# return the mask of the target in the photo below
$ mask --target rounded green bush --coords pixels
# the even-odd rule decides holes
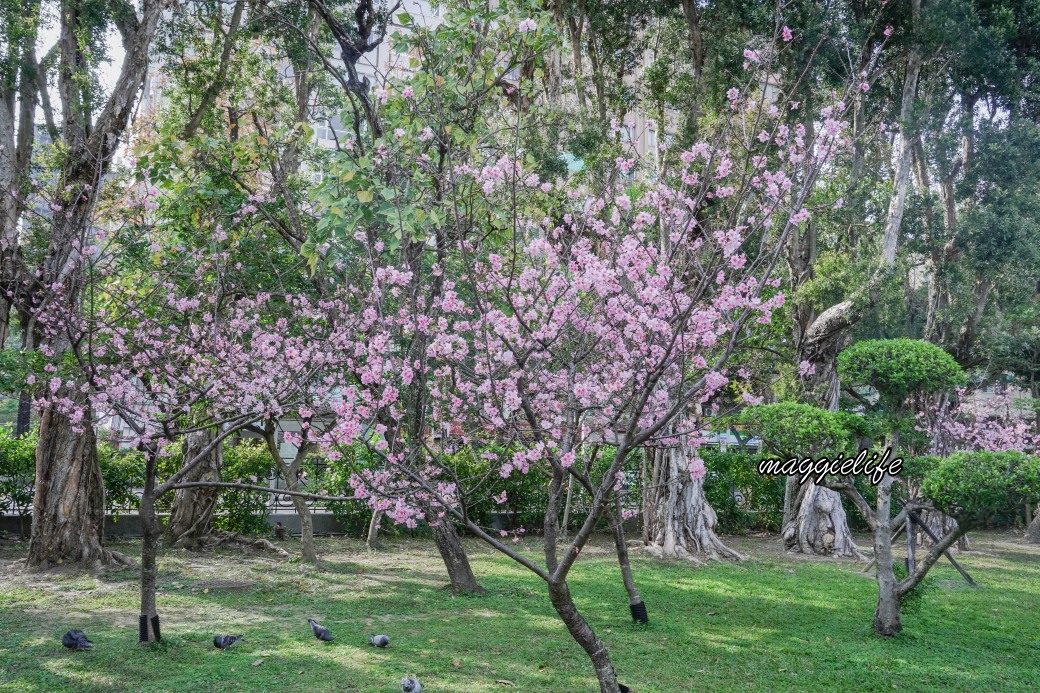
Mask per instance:
[[[739,421],[762,440],[765,449],[786,458],[795,457],[815,456],[825,452],[831,454],[844,451],[851,451],[854,439],[847,420],[855,417],[810,405],[793,402],[779,402],[748,407],[740,414]]]
[[[910,468],[920,478],[921,494],[939,509],[958,520],[963,526],[984,527],[999,515],[1018,512],[1025,502],[1034,502],[1040,495],[1040,457],[1014,451],[999,452],[978,451],[956,453],[947,458],[932,457],[922,458]]]
[[[963,385],[965,377],[961,368],[950,355],[938,346],[924,341],[905,339],[879,339],[857,342],[846,349],[838,356],[837,367],[840,377],[849,384],[869,385],[877,391],[883,404],[898,409],[907,398],[913,395],[945,391]]]

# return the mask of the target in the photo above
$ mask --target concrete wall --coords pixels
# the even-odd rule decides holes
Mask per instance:
[[[126,514],[113,518],[110,514],[105,517],[105,535],[109,537],[132,538],[142,536],[140,521],[136,514]],[[20,517],[8,515],[0,515],[0,532],[15,535],[24,534],[28,536],[31,526],[31,516]],[[311,516],[315,534],[343,534],[344,530],[330,513],[316,513]],[[279,520],[290,533],[300,533],[299,517],[294,513],[274,513],[267,516],[268,523],[272,528]],[[165,521],[166,515],[162,515]]]

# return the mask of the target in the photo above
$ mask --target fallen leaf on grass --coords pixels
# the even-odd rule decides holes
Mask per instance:
[[[720,614],[717,612],[709,612],[705,615],[710,616],[716,616]]]
[[[452,660],[452,665],[457,668],[462,666],[461,665],[461,661],[457,658]]]
[[[511,686],[515,686],[515,683],[511,681],[503,679],[500,679],[495,681],[495,683]]]
[[[262,658],[258,659],[251,663],[253,667],[256,667],[262,664],[265,660]]]

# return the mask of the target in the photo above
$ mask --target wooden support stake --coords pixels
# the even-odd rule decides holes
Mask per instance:
[[[913,519],[908,517],[907,524],[908,528],[907,535],[907,566],[908,574],[912,574],[916,568],[915,545],[915,534],[913,526],[914,522]]]
[[[977,587],[977,585],[967,572],[952,556],[948,550],[944,551],[945,556],[958,571],[971,587]],[[940,540],[914,512],[909,512],[908,517],[919,525],[926,534],[930,537],[933,542],[938,543]]]

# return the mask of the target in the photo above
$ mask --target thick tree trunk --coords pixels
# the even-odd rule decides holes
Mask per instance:
[[[453,523],[446,517],[431,525],[435,541],[448,573],[453,593],[483,593],[484,591],[478,583],[473,572],[463,545]]]
[[[1025,536],[1027,542],[1040,544],[1040,512],[1038,512],[1029,525],[1026,531]]]
[[[121,25],[125,52],[120,73],[101,109],[82,108],[82,82],[86,60],[86,44],[81,40],[85,24],[81,3],[61,3],[57,87],[62,106],[63,126],[61,131],[64,160],[57,177],[60,191],[55,201],[66,213],[53,215],[47,250],[34,273],[26,264],[16,237],[3,237],[3,278],[20,281],[14,289],[21,293],[19,312],[26,314],[36,312],[58,285],[70,316],[78,315],[77,301],[83,280],[80,250],[91,241],[91,221],[97,193],[134,108],[148,68],[148,50],[165,3],[147,0],[141,4],[141,18]],[[38,449],[33,529],[27,564],[31,567],[44,567],[65,561],[102,566],[126,559],[103,548],[104,497],[89,410],[77,430],[65,415],[50,409],[43,414]],[[29,127],[20,129],[29,145],[26,151],[31,153],[32,109],[26,113]],[[48,334],[46,341],[58,357],[70,347],[54,343],[58,339]],[[35,326],[28,331],[37,347],[44,341],[36,339]],[[99,116],[92,121],[82,116],[92,110]],[[36,280],[23,286],[21,281],[33,276]],[[80,398],[77,391],[65,395]],[[4,235],[11,231],[4,222]]]
[[[178,489],[175,493],[165,537],[169,545],[179,548],[196,549],[205,538],[212,534],[213,528],[212,520],[220,492],[219,488],[200,488],[196,489]],[[210,481],[221,482],[222,447],[218,446],[208,457],[181,480],[185,482]],[[192,460],[217,437],[217,432],[207,429],[189,434],[185,439],[183,453],[183,460]]]
[[[696,561],[700,558],[712,560],[731,559],[740,561],[743,557],[723,544],[716,533],[717,515],[709,504],[704,493],[703,478],[695,479],[690,472],[690,454],[682,445],[654,453],[654,486],[647,491],[653,498],[652,526],[649,532],[652,541],[647,547],[647,552],[657,557]]]
[[[383,515],[383,511],[379,510],[375,510],[372,514],[369,525],[366,538],[366,546],[369,550],[373,550],[379,547],[379,540],[378,535]]]
[[[105,549],[103,539],[103,526],[105,513],[104,490],[97,456],[95,435],[91,425],[89,410],[80,423],[81,430],[77,431],[67,416],[51,407],[44,411],[40,419],[39,440],[36,450],[36,471],[32,527],[27,563],[30,568],[45,569],[62,564],[80,564],[91,569],[130,563],[126,556]],[[73,397],[78,393],[65,393]]]
[[[816,485],[811,479],[800,485],[792,476],[788,481],[787,493],[785,497],[785,517],[782,535],[787,550],[808,554],[861,559],[865,558],[856,545],[847,524],[847,518],[838,492]],[[790,503],[786,497],[790,493]],[[791,511],[786,510],[789,504]]]
[[[923,510],[918,514],[935,536],[944,537],[957,528],[957,520],[937,510]],[[928,534],[915,525],[915,543],[920,546],[929,546],[934,543]],[[958,539],[957,546],[958,550],[967,551],[970,547],[967,535],[963,535]]]
[[[551,602],[573,638],[586,652],[593,663],[600,686],[600,693],[620,693],[616,675],[608,653],[604,645],[577,609],[570,594],[568,586],[565,580],[549,582],[548,586]]]
[[[799,372],[808,400],[833,412],[839,408],[840,382],[836,368],[838,354],[851,342],[850,329],[861,317],[852,300],[836,303],[819,314],[813,305],[803,302],[794,306],[792,325],[796,359],[799,364],[808,363],[812,368]],[[839,493],[816,485],[810,481],[800,485],[797,478],[791,476],[786,483],[782,535],[786,548],[809,554],[856,558],[863,557],[853,541]],[[810,224],[803,234],[793,233],[789,239],[788,260],[792,284],[796,289],[814,278],[814,265],[817,255],[817,229]]]

